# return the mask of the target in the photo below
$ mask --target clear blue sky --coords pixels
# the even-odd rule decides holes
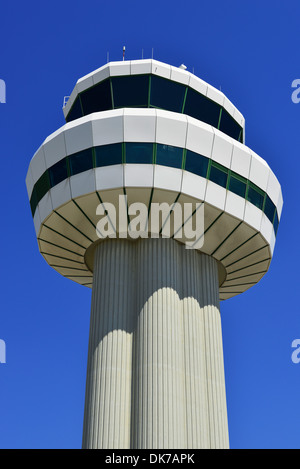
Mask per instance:
[[[300,448],[300,365],[292,362],[292,340],[300,338],[299,289],[299,196],[300,104],[291,102],[292,80],[300,78],[299,59],[299,2],[216,0],[212,2],[167,0],[89,1],[53,1],[49,3],[34,1],[1,2],[0,78],[6,81],[8,102],[0,105],[1,211],[1,257],[0,338],[6,342],[8,363],[0,365],[0,448],[81,448],[81,443],[91,291],[60,276],[46,264],[38,250],[25,184],[26,173],[30,159],[43,140],[64,123],[62,109],[63,97],[70,93],[77,79],[106,63],[108,50],[110,60],[122,60],[122,46],[126,45],[126,59],[134,59],[151,57],[152,47],[155,59],[179,66],[183,62],[189,70],[224,92],[246,117],[246,144],[268,162],[282,184],[284,204],[274,255],[269,271],[259,284],[242,295],[221,304],[230,439],[231,448]]]

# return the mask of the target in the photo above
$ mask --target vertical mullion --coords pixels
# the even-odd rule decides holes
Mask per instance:
[[[226,186],[226,190],[229,190],[229,184],[231,175],[231,171],[229,168],[228,173]]]
[[[112,105],[112,109],[114,109],[114,101],[113,90],[112,81],[110,77],[109,79],[110,83],[111,97]]]
[[[92,156],[93,168],[96,168],[96,156],[95,147],[92,147]]]
[[[71,175],[71,170],[70,165],[69,158],[67,155],[66,159],[67,173],[67,177],[70,177]]]
[[[151,75],[149,75],[148,88],[148,108],[150,107],[151,91]]]
[[[262,211],[264,212],[266,201],[266,193],[264,193],[264,197],[262,207]]]
[[[238,141],[242,143],[242,129],[240,129],[238,140]]]
[[[246,189],[245,199],[248,201],[248,192],[250,184],[249,185],[249,180],[247,180]]]
[[[217,128],[220,129],[220,125],[222,113],[223,108],[221,106],[220,108],[219,119]]]
[[[213,160],[209,159],[208,167],[207,170],[206,179],[209,179],[210,175],[210,171],[212,163],[212,161]]]
[[[153,162],[154,166],[156,164],[157,148],[157,143],[154,143],[153,146]]]
[[[188,87],[187,85],[185,92],[183,102],[182,109],[182,113],[184,113],[185,106],[188,89]]]
[[[78,97],[79,101],[82,114],[83,117],[84,115],[84,113],[81,99],[81,95],[79,92]]]
[[[122,164],[125,164],[126,162],[126,148],[125,144],[126,145],[124,141],[122,144]]]
[[[185,149],[183,149],[183,153],[182,164],[182,168],[180,169],[184,169],[185,167],[186,160],[186,156],[187,150]]]

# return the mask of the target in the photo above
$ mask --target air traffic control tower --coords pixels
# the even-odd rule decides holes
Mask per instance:
[[[82,448],[181,448],[229,448],[220,310],[219,302],[242,293],[259,282],[270,266],[283,202],[280,184],[265,160],[245,145],[245,122],[243,116],[224,94],[181,67],[177,68],[154,60],[110,62],[78,80],[63,110],[67,123],[45,139],[31,160],[26,181],[39,249],[46,262],[63,276],[93,290],[92,292]],[[155,237],[150,235],[149,226],[154,204],[175,207],[195,204],[188,218],[194,222],[200,206],[203,214],[203,226],[196,243],[188,248],[184,238],[177,238],[173,228],[167,237],[162,230],[175,213],[161,210]],[[137,206],[146,206],[146,223],[143,231],[133,222]],[[128,222],[128,234],[119,219],[112,215],[114,206]]]

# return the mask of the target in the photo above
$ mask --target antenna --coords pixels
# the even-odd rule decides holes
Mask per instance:
[[[125,46],[123,46],[123,60],[124,62],[125,54]]]
[[[109,52],[107,52],[107,64],[109,61]]]
[[[152,60],[153,58],[153,47],[152,49]]]
[[[143,52],[144,52],[142,48],[142,60],[143,58]]]

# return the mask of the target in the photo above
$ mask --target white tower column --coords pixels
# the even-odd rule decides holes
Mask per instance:
[[[209,256],[187,249],[181,244],[171,239],[109,240],[99,244],[95,252],[92,304],[83,441],[83,448],[228,448],[228,435],[221,327],[219,307],[218,271],[216,261]]]
[[[133,328],[133,317],[135,310],[134,296],[131,294],[135,279],[133,269],[132,244],[124,240],[102,242],[95,250],[93,287],[92,292],[90,327],[85,404],[83,435],[83,448],[130,448],[131,402],[132,344]]]
[[[170,239],[152,239],[140,242],[137,248],[138,266],[137,290],[138,308],[137,326],[134,336],[134,377],[133,404],[132,439],[133,448],[186,448],[186,436],[185,390],[183,345],[184,341],[183,318],[180,294],[181,274],[181,251],[185,247]]]

